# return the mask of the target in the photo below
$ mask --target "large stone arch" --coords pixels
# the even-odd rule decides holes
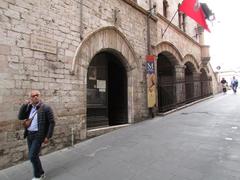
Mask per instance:
[[[200,72],[200,67],[196,59],[193,55],[189,54],[188,54],[184,56],[183,60],[183,64],[187,64],[185,63],[190,62],[194,67],[196,72]]]
[[[119,57],[119,58],[126,69],[127,73],[127,83],[128,107],[128,122],[133,124],[134,120],[134,106],[135,96],[134,91],[136,91],[138,83],[137,82],[142,80],[138,78],[139,74],[138,69],[139,64],[136,57],[135,53],[129,42],[123,34],[119,30],[112,26],[107,26],[109,27],[104,27],[97,30],[89,34],[80,44],[76,51],[74,58],[72,62],[72,67],[71,71],[72,75],[76,75],[81,83],[80,90],[81,95],[80,100],[83,105],[80,109],[83,109],[82,116],[86,118],[86,106],[87,102],[86,98],[87,90],[87,75],[88,67],[90,63],[94,56],[100,52],[106,51],[114,54]]]
[[[115,27],[113,26],[107,26],[109,27],[104,27],[97,30],[91,33],[82,41],[77,49],[73,59],[71,71],[72,74],[75,74],[78,70],[76,64],[86,68],[89,64],[91,60],[96,54],[104,49],[113,49],[120,53],[127,61],[123,62],[128,71],[137,68],[139,63],[138,64],[137,59],[134,51],[126,37]]]
[[[164,41],[155,46],[154,50],[154,54],[157,55],[161,53],[162,53],[166,56],[167,56],[169,60],[170,60],[173,65],[181,65],[181,63],[183,60],[182,56],[178,49],[172,44],[170,42]]]

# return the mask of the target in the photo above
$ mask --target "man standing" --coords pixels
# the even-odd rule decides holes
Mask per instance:
[[[238,82],[238,81],[235,77],[234,75],[233,78],[231,82],[231,86],[235,94],[237,92]]]
[[[23,120],[25,127],[24,138],[28,137],[27,138],[27,141],[29,153],[29,158],[32,164],[33,168],[33,172],[34,176],[32,180],[41,180],[45,178],[45,174],[40,161],[39,154],[41,149],[42,143],[47,144],[52,136],[55,124],[53,111],[52,111],[51,107],[50,107],[42,102],[40,96],[40,92],[36,90],[32,90],[30,94],[30,99],[26,101],[26,103],[21,106],[18,116],[19,120]],[[30,124],[29,122],[26,126],[25,122],[28,120],[26,119],[31,119]]]

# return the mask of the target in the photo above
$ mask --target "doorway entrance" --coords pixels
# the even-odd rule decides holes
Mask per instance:
[[[100,52],[93,58],[88,68],[87,79],[87,128],[93,128],[107,126],[118,125],[128,123],[128,119],[127,86],[127,74],[126,70],[119,57],[113,53],[109,52]]]
[[[158,104],[159,112],[163,112],[167,111],[171,109],[175,106],[175,82],[174,83],[175,77],[175,73],[174,68],[171,62],[168,58],[168,57],[162,54],[159,54],[158,57],[157,61],[157,65],[158,85]]]

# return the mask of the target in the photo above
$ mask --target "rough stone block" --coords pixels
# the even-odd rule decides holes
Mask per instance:
[[[4,0],[7,2],[11,4],[16,4],[16,0]]]
[[[10,53],[10,46],[2,44],[0,44],[0,55],[9,55]]]
[[[7,9],[8,7],[8,3],[4,1],[0,1],[0,8]]]
[[[21,48],[16,46],[12,46],[11,49],[10,55],[11,54],[12,55],[16,55],[20,57],[22,56],[22,52]]]
[[[44,83],[40,82],[32,82],[32,88],[34,89],[38,89],[39,90],[44,89]]]
[[[17,56],[8,56],[8,61],[10,62],[14,62],[15,63],[19,62],[19,57]]]
[[[34,56],[33,57],[37,59],[46,59],[46,57],[44,52],[34,51]]]
[[[23,53],[22,51],[23,57],[33,57],[33,50],[24,48],[23,47],[23,51],[22,49]]]
[[[8,17],[18,19],[20,19],[20,13],[16,11],[10,9],[6,9],[8,10],[5,10],[4,14]]]
[[[11,89],[15,87],[15,81],[13,80],[1,80],[0,83],[0,89]]]

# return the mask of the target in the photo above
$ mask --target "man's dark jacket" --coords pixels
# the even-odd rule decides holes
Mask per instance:
[[[51,107],[45,104],[41,103],[35,108],[37,108],[38,130],[36,137],[40,140],[42,141],[47,137],[49,140],[52,136],[55,124],[53,111],[52,111]],[[32,108],[32,105],[27,104],[23,104],[25,105],[22,105],[19,111],[18,118],[19,120],[23,120],[28,118]],[[27,128],[25,128],[24,137],[25,139],[28,133]]]

